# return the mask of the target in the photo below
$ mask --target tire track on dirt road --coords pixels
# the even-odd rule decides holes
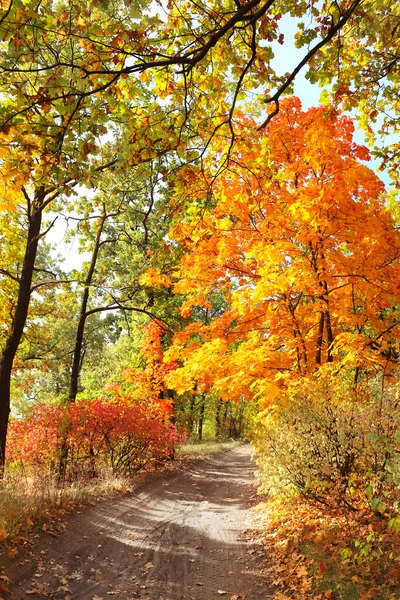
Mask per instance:
[[[57,537],[43,536],[38,542],[33,559],[11,570],[10,577],[13,581],[6,599],[20,600],[35,597],[63,600],[99,600],[114,597],[121,600],[212,600],[216,597],[237,600],[268,600],[272,595],[260,569],[262,549],[249,539],[251,524],[250,501],[254,494],[254,465],[250,460],[250,447],[245,445],[228,452],[214,455],[207,459],[199,460],[173,471],[152,476],[136,491],[125,496],[102,501],[68,517],[66,531]]]

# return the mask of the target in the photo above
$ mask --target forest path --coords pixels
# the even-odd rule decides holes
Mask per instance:
[[[67,530],[56,538],[46,535],[39,540],[32,559],[17,567],[9,574],[13,582],[6,597],[15,600],[35,597],[68,600],[99,600],[113,597],[124,600],[211,600],[218,598],[257,600],[267,600],[271,595],[257,565],[262,557],[262,549],[251,539],[251,519],[250,504],[255,492],[254,465],[250,460],[251,447],[247,445],[184,465],[180,469],[152,476],[137,490],[120,498],[112,498],[84,508],[67,518]]]

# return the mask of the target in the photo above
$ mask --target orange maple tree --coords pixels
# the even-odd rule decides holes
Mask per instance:
[[[174,292],[187,294],[181,310],[186,316],[196,306],[208,306],[213,295],[224,294],[228,309],[209,324],[193,323],[176,336],[167,357],[178,361],[182,367],[169,374],[168,383],[180,391],[191,389],[200,375],[211,380],[213,389],[226,397],[256,394],[266,400],[274,396],[291,379],[309,374],[322,365],[337,360],[360,364],[382,364],[389,359],[397,340],[399,287],[400,236],[386,207],[384,185],[365,163],[369,158],[368,149],[353,142],[353,121],[330,107],[319,106],[303,112],[298,98],[286,99],[267,132],[253,133],[246,127],[232,152],[228,168],[214,181],[212,163],[201,171],[193,167],[186,169],[175,196],[180,203],[183,195],[191,198],[191,208],[185,220],[174,228],[170,235],[187,250],[178,269]]]
[[[144,402],[145,406],[152,406],[168,420],[173,413],[173,400],[168,393],[168,389],[165,382],[167,375],[178,367],[177,363],[173,361],[164,362],[164,353],[162,345],[162,339],[166,332],[165,328],[161,322],[157,320],[152,320],[145,326],[144,333],[143,343],[141,347],[141,352],[143,363],[143,368],[137,368],[129,367],[125,368],[122,375],[124,384],[111,384],[110,389],[118,390],[121,394],[124,388],[135,398],[137,402]]]

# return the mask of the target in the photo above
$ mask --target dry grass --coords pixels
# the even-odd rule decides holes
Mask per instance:
[[[78,481],[71,483],[60,485],[56,478],[40,474],[33,474],[27,475],[20,473],[7,476],[0,484],[0,542],[11,540],[24,535],[36,529],[46,529],[49,522],[54,519],[54,515],[60,515],[72,509],[77,505],[86,503],[95,499],[130,489],[130,482],[125,479],[107,474],[94,480]]]

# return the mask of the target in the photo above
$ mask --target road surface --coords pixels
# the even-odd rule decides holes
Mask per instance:
[[[4,595],[4,599],[50,598],[66,600],[104,600],[114,597],[119,600],[206,600],[221,598],[237,600],[268,600],[272,596],[259,568],[263,559],[261,547],[252,541],[250,504],[255,491],[254,472],[255,465],[250,460],[250,447],[246,445],[224,453],[183,465],[177,469],[152,476],[136,491],[121,497],[101,501],[94,506],[85,507],[67,518],[67,530],[56,537],[44,534],[35,546],[33,555],[13,567],[9,573],[12,582],[9,593]]]

